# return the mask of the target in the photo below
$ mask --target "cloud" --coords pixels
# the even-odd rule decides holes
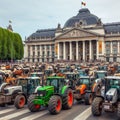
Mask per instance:
[[[12,24],[14,31],[20,33],[23,39],[26,35],[27,37],[38,29],[42,29],[53,28],[57,27],[57,24],[60,23],[62,27],[63,27],[66,21],[73,16],[77,15],[78,12],[81,7],[81,1],[79,0],[33,0],[0,0],[0,26],[5,27],[8,25],[8,21],[11,20],[12,20]],[[104,22],[102,23],[113,22],[118,22],[120,21],[120,17],[119,13],[120,9],[120,1],[118,0],[83,0],[86,2],[86,6],[91,12],[92,13],[98,16]]]

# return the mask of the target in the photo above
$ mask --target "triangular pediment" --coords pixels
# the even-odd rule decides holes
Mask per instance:
[[[79,38],[82,37],[80,38],[86,37],[90,37],[99,36],[99,34],[85,30],[76,28],[74,28],[72,29],[67,31],[60,35],[55,38],[57,39],[70,38]]]

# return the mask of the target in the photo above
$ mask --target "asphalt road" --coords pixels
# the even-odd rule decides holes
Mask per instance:
[[[24,107],[26,108],[20,109],[19,110],[15,108],[13,107],[15,106],[11,105],[4,107],[0,107],[0,120],[117,120],[117,117],[115,113],[105,113],[103,112],[102,116],[98,117],[96,117],[92,116],[91,111],[91,107],[88,105],[84,105],[84,103],[79,103],[75,102],[72,108],[72,109],[67,110],[63,110],[59,113],[61,114],[53,115],[51,115],[47,109],[48,108],[44,108],[38,112],[31,113],[27,108],[27,106]]]

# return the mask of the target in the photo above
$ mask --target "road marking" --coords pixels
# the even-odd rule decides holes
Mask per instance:
[[[28,109],[24,109],[26,110],[19,111],[15,113],[8,115],[4,117],[1,117],[0,120],[6,120],[11,119],[18,116],[29,112],[29,110]]]
[[[4,110],[0,110],[0,114],[2,114],[12,111],[16,110],[14,109],[6,109]]]
[[[83,112],[79,115],[72,120],[86,120],[91,114],[91,107],[88,108]]]
[[[35,112],[32,114],[28,116],[21,119],[19,120],[32,120],[42,116],[48,113],[48,111],[43,111],[45,112],[38,111],[40,112],[36,112],[35,114]]]

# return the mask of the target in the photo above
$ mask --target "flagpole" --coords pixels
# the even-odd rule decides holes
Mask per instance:
[[[81,2],[81,10],[82,8],[82,0]]]

